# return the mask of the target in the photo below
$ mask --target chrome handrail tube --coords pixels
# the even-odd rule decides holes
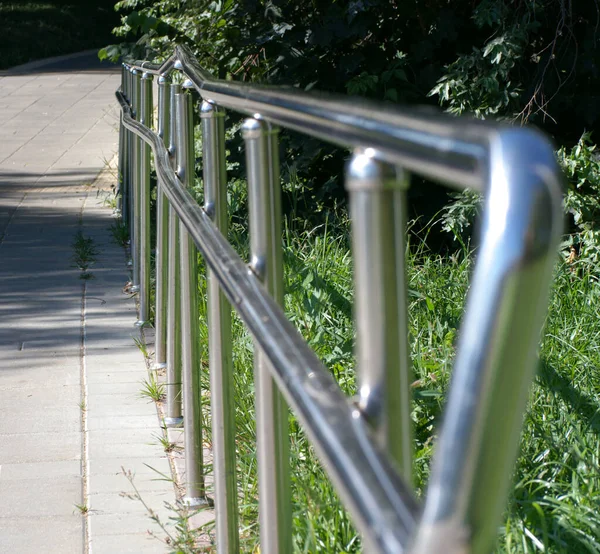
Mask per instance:
[[[134,119],[127,99],[117,91],[126,130],[152,146],[158,177],[172,210],[205,259],[210,274],[251,333],[257,347],[257,388],[274,383],[301,423],[362,535],[368,552],[430,554],[439,552],[485,554],[492,549],[517,449],[527,394],[536,364],[536,348],[546,308],[552,267],[562,228],[562,181],[550,143],[534,129],[446,116],[429,110],[401,109],[280,87],[264,87],[219,80],[204,71],[186,46],[177,46],[174,54],[162,65],[147,66],[158,73],[180,72],[208,106],[233,110],[251,117],[245,126],[249,186],[252,260],[249,268],[229,246],[223,225],[215,222],[210,201],[201,209],[172,170],[172,153],[154,133]],[[280,126],[353,149],[346,176],[352,218],[357,328],[357,378],[360,390],[356,403],[344,396],[330,374],[286,318],[281,308],[280,276],[269,282],[269,274],[277,264],[277,196],[279,183],[275,134],[264,131]],[[486,194],[479,249],[461,329],[447,403],[422,510],[411,492],[410,360],[408,354],[404,253],[406,189],[412,172],[459,189],[472,188]],[[268,477],[259,467],[261,548],[270,554],[280,554],[290,549],[287,505],[284,432],[274,422],[284,420],[284,402],[261,402],[257,424],[259,459],[266,460],[272,474]],[[224,525],[231,508],[222,516],[217,509],[217,528]],[[267,513],[275,530],[265,530]]]
[[[141,204],[140,199],[141,139],[132,134],[132,200],[131,233],[132,273],[132,284],[131,288],[132,292],[139,292],[140,288],[140,275],[141,223],[140,210]],[[140,70],[133,68],[131,70],[131,104],[134,117],[139,120],[140,88],[140,83],[141,77]]]
[[[199,323],[198,306],[198,257],[196,248],[185,225],[180,221],[179,238],[181,297],[181,336],[183,393],[182,400],[184,408],[183,420],[184,428],[186,471],[186,493],[183,500],[188,506],[195,507],[207,505],[203,463],[202,416],[200,377],[201,367],[200,360],[198,327]],[[175,96],[176,143],[176,174],[181,183],[189,190],[194,184],[194,167],[195,161],[194,150],[191,84],[186,82]]]
[[[207,267],[207,295],[209,343],[209,360],[212,427],[217,430],[212,439],[215,496],[214,501],[216,516],[216,541],[218,554],[234,553],[239,551],[238,509],[236,466],[236,433],[234,400],[232,327],[231,306],[221,290],[217,277]],[[227,236],[228,223],[227,204],[227,186],[224,111],[207,102],[203,102],[200,109],[203,143],[204,209],[222,235]]]
[[[174,207],[169,204],[168,236],[167,321],[167,378],[166,387],[167,405],[165,423],[166,427],[180,427],[183,423],[181,390],[182,392],[181,310],[181,304],[180,283],[181,279],[180,260],[179,218]],[[169,108],[168,137],[162,137],[169,156],[169,160],[173,169],[175,165],[176,143],[176,96],[182,91],[179,83],[171,83],[168,87],[168,104]],[[164,194],[164,180],[160,179]]]
[[[213,273],[218,279],[224,294],[259,344],[274,371],[276,382],[305,429],[346,505],[350,510],[360,531],[377,545],[377,551],[388,554],[404,552],[415,530],[419,509],[414,495],[398,475],[394,466],[371,439],[371,431],[352,402],[345,397],[329,371],[316,356],[274,300],[216,227],[209,216],[195,201],[172,171],[169,154],[158,137],[131,118],[128,104],[118,91],[116,95],[125,114],[124,125],[136,135],[143,138],[152,147],[157,172],[164,184],[165,194],[183,222]]]
[[[169,204],[164,193],[160,179],[157,183],[156,251],[155,260],[156,273],[155,312],[155,369],[163,369],[167,367],[167,305],[168,277],[168,244]],[[167,146],[169,141],[170,123],[169,78],[161,74],[157,80],[158,97],[157,102],[158,106],[157,134]]]
[[[404,234],[406,230],[405,214],[406,192],[408,188],[408,175],[376,160],[369,150],[356,152],[348,163],[346,185],[350,199],[355,289],[364,292],[355,297],[357,377],[358,385],[358,405],[361,412],[370,423],[382,448],[389,452],[407,483],[412,483],[412,462],[413,436],[411,422],[411,394],[412,372],[408,339]]]
[[[140,140],[138,148],[139,160],[138,186],[139,192],[139,204],[137,213],[139,218],[139,237],[135,246],[139,248],[139,292],[138,296],[139,302],[139,318],[135,325],[144,326],[149,321],[150,309],[150,249],[150,150],[149,146]],[[153,101],[152,96],[152,82],[153,78],[151,74],[145,73],[141,76],[139,98],[139,122],[149,128],[152,128]]]
[[[372,146],[378,159],[461,189],[470,187],[483,192],[486,185],[487,136],[494,126],[479,120],[464,118],[460,120],[442,114],[432,109],[401,110],[388,108],[365,100],[344,98],[322,93],[307,93],[292,87],[270,87],[216,79],[202,68],[187,46],[178,44],[174,55],[153,71],[163,74],[179,67],[193,83],[203,99],[250,116],[257,114],[275,124],[345,147]],[[143,69],[141,64],[131,66]]]
[[[283,554],[292,550],[291,530],[291,517],[288,408],[273,378],[273,369],[258,345],[255,349],[254,373],[255,381],[257,450],[259,499],[260,545],[267,552]],[[284,302],[281,233],[281,211],[277,130],[264,121],[249,117],[242,125],[242,134],[245,142],[247,163],[250,248],[250,268],[277,304],[282,307]]]

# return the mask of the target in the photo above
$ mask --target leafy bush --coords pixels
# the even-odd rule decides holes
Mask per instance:
[[[334,2],[307,0],[225,0],[205,2],[181,2],[173,0],[122,0],[115,5],[121,15],[121,25],[114,31],[124,42],[105,48],[100,55],[114,59],[123,56],[161,60],[171,53],[173,42],[188,43],[206,69],[221,78],[285,85],[362,96],[405,105],[437,102],[448,111],[534,123],[552,134],[558,144],[575,144],[583,129],[597,126],[600,116],[597,58],[596,6],[591,2],[567,7],[564,0],[507,3],[500,0],[415,2],[388,2],[384,0],[338,0]],[[344,203],[341,169],[347,153],[317,140],[283,132],[282,141],[286,164],[282,171],[288,182],[291,175],[310,201],[304,214],[311,224],[323,223],[332,207]],[[416,204],[416,215],[427,212],[427,203],[444,204],[445,193],[439,190]],[[466,195],[461,201],[470,203],[474,199]]]
[[[560,148],[557,154],[559,162],[568,180],[568,186],[564,203],[565,209],[572,219],[572,229],[563,245],[567,258],[572,262],[577,258],[586,265],[592,264],[597,267],[600,262],[600,157],[596,150],[596,145],[591,142],[591,133],[585,133],[574,147],[568,151],[565,147]]]

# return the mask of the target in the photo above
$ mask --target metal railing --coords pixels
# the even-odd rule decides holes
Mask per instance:
[[[139,292],[139,326],[148,320],[150,292],[150,156],[152,152],[158,180],[156,267],[156,362],[167,369],[167,425],[184,425],[186,450],[186,502],[193,507],[207,502],[203,479],[196,248],[208,265],[208,321],[217,550],[227,554],[239,551],[231,335],[231,306],[238,314],[255,340],[256,418],[261,552],[283,554],[292,550],[287,417],[288,404],[299,420],[363,538],[366,552],[483,553],[492,549],[516,454],[528,389],[536,366],[536,348],[547,304],[547,292],[562,225],[561,179],[550,144],[535,130],[449,117],[432,111],[402,110],[351,99],[217,80],[203,70],[188,49],[180,45],[162,66],[141,62],[123,64],[122,86],[116,94],[122,108],[120,150],[122,214],[132,232],[133,284]],[[349,399],[283,313],[280,188],[277,125],[353,149],[346,171],[353,234],[358,399]],[[486,194],[477,261],[471,281],[444,418],[434,456],[427,493],[420,503],[412,491],[411,373],[408,340],[405,271],[405,202],[411,172],[460,188],[471,187]],[[250,263],[243,261],[227,242],[227,213],[224,108],[250,116],[243,124],[249,194]],[[192,90],[201,96],[204,206],[199,206],[188,192],[194,177]],[[152,75],[158,75],[158,122],[153,131]],[[171,81],[176,72],[182,85]]]

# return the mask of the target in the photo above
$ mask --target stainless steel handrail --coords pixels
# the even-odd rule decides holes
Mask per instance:
[[[217,80],[203,70],[187,48],[180,45],[163,65],[134,62],[125,67],[123,88],[117,94],[123,111],[122,126],[152,147],[161,189],[207,262],[220,287],[247,326],[265,357],[275,381],[305,428],[365,540],[368,550],[380,552],[488,552],[494,539],[516,453],[526,395],[536,363],[536,346],[546,306],[548,285],[562,226],[561,179],[549,142],[532,129],[453,118],[428,111],[394,109],[343,98]],[[203,99],[211,118],[218,106],[253,116],[245,126],[249,165],[255,173],[249,184],[265,203],[264,221],[269,221],[276,204],[260,196],[277,186],[274,133],[269,126],[276,124],[356,150],[347,168],[347,186],[351,201],[357,286],[359,403],[355,405],[345,398],[327,371],[299,335],[261,283],[264,270],[277,263],[276,259],[253,259],[249,268],[234,252],[213,220],[213,206],[198,207],[172,170],[172,156],[159,137],[137,120],[130,107],[129,90],[134,91],[132,106],[136,109],[135,80],[140,70],[164,76],[180,70]],[[408,486],[410,478],[410,373],[406,349],[406,323],[403,264],[396,260],[403,255],[403,214],[409,171],[461,188],[470,187],[485,192],[486,201],[481,228],[481,242],[461,331],[445,415],[436,450],[422,517]],[[265,534],[264,552],[283,553],[287,547],[277,530]],[[272,487],[276,485],[284,466],[274,472]],[[282,510],[286,500],[274,495],[274,500]],[[374,264],[375,271],[361,271],[365,263]],[[394,425],[398,427],[399,446],[395,444]],[[137,172],[121,172],[135,180]],[[265,522],[261,511],[261,541]],[[268,241],[278,231],[268,230]],[[214,153],[218,165],[223,154]],[[269,182],[265,191],[255,189]],[[223,181],[223,171],[214,178]]]
[[[401,552],[414,530],[418,511],[414,496],[398,477],[395,470],[369,438],[370,432],[354,406],[344,396],[328,370],[323,365],[295,328],[215,226],[208,215],[197,203],[173,173],[168,152],[158,137],[131,117],[128,105],[119,91],[117,96],[124,114],[123,125],[150,145],[154,153],[157,173],[163,182],[165,193],[213,272],[217,275],[223,291],[272,364],[278,383],[313,442],[338,489],[359,521],[359,526],[372,536],[382,552]]]
[[[486,184],[486,163],[487,139],[496,127],[479,120],[464,118],[459,121],[429,108],[406,110],[393,109],[363,100],[338,97],[312,91],[307,93],[292,87],[272,87],[218,80],[202,69],[187,46],[177,46],[174,54],[161,66],[146,67],[132,63],[130,67],[158,74],[165,74],[179,68],[190,78],[204,99],[251,116],[255,114],[284,127],[346,147],[363,147],[366,143],[375,149],[378,159],[418,172],[424,176],[460,188],[472,188],[482,191]]]

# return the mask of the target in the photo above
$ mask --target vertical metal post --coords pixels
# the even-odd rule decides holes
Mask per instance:
[[[268,362],[259,347],[255,347],[255,370],[257,449],[259,485],[259,511],[261,551],[267,554],[285,554],[292,551],[291,534],[291,506],[290,497],[288,409],[272,377]],[[247,119],[241,127],[245,142],[248,173],[251,260],[251,268],[277,302],[283,305],[282,251],[281,240],[281,197],[280,193],[277,131],[265,122],[257,119]]]
[[[209,365],[210,369],[213,461],[213,469],[215,489],[216,535],[217,553],[222,554],[234,554],[239,551],[239,543],[236,471],[235,414],[233,391],[233,371],[231,327],[231,308],[211,271],[207,268],[208,321],[209,329]],[[201,106],[203,149],[204,208],[222,234],[227,237],[227,188],[225,145],[224,112],[212,103],[203,102]]]
[[[487,554],[493,550],[512,477],[530,385],[537,366],[537,353],[541,328],[547,312],[548,288],[556,261],[556,250],[560,241],[564,216],[562,209],[562,184],[552,147],[540,133],[530,129],[506,128],[497,130],[491,138],[486,203],[481,224],[481,240],[477,253],[477,262],[470,284],[442,425],[431,466],[431,472],[423,512],[411,553],[426,554],[433,552],[468,552],[472,554]]]
[[[203,447],[202,424],[199,342],[198,329],[199,320],[198,307],[198,281],[197,250],[184,225],[180,221],[181,310],[182,330],[182,364],[183,386],[184,427],[186,470],[186,494],[183,500],[189,506],[207,505],[203,469]],[[177,125],[176,141],[177,163],[177,175],[185,187],[190,188],[194,184],[193,117],[191,93],[187,89],[193,89],[192,81],[186,80],[183,84],[181,93],[175,96]]]
[[[371,150],[354,153],[347,167],[346,186],[350,196],[350,212],[352,223],[352,243],[354,263],[357,372],[359,388],[359,409],[375,432],[376,440],[393,458],[406,482],[412,483],[411,368],[409,351],[407,319],[404,234],[406,230],[405,203],[408,180],[403,172],[397,175],[394,169],[373,159]]]
[[[134,182],[135,154],[134,150],[136,138],[132,132],[128,130],[128,173],[127,177],[128,183],[128,212],[127,216],[129,240],[129,252],[130,256],[127,262],[127,266],[131,268],[132,272],[132,279],[131,283],[133,286],[133,272],[134,230],[134,189],[135,191]],[[132,116],[135,117],[133,105],[134,85],[134,79],[133,70],[128,65],[127,78],[128,101],[132,111]]]
[[[157,185],[157,237],[155,261],[156,273],[155,306],[155,369],[165,368],[167,364],[167,324],[168,254],[169,203],[163,191],[163,184],[159,178]],[[161,75],[158,80],[158,110],[157,133],[167,148],[169,144],[170,106],[168,91],[169,80],[167,76]]]
[[[181,347],[181,302],[180,285],[179,220],[173,207],[169,205],[168,236],[167,323],[167,381],[166,385],[167,409],[165,420],[166,427],[179,427],[183,424],[182,411],[182,370]],[[165,124],[165,131],[168,135],[168,148],[172,161],[175,162],[177,152],[176,141],[176,127],[177,115],[175,107],[176,96],[181,92],[180,84],[171,84],[169,88],[168,111],[169,117]],[[166,136],[162,138],[167,143]]]
[[[126,205],[126,195],[124,174],[125,164],[125,141],[126,131],[123,125],[123,115],[122,111],[119,115],[119,136],[118,159],[117,178],[116,203],[116,211],[119,216],[123,217],[123,206]],[[120,88],[122,93],[124,94],[125,81],[125,65],[121,64],[121,84]]]
[[[132,177],[133,165],[133,134],[128,129],[126,132],[126,149],[127,153],[125,179],[127,191],[126,195],[127,201],[127,205],[124,209],[124,216],[123,221],[126,223],[130,240],[130,246],[132,245],[133,227],[132,215],[133,197]],[[126,65],[125,78],[125,85],[124,92],[127,100],[130,106],[132,105],[131,96],[132,98],[132,75],[130,67]],[[132,266],[132,260],[130,259],[127,264]]]
[[[140,139],[139,146],[139,205],[138,212],[140,220],[139,227],[139,238],[136,242],[139,247],[139,271],[140,275],[139,304],[139,318],[136,325],[141,327],[148,322],[150,310],[150,258],[151,254],[150,235],[150,147]],[[152,128],[152,113],[153,109],[152,90],[152,74],[144,73],[141,80],[141,84],[139,108],[139,122],[149,128]]]
[[[141,139],[131,133],[133,140],[133,167],[132,186],[133,190],[132,223],[132,233],[131,248],[133,264],[132,291],[137,293],[140,289],[140,265],[141,235],[141,205],[140,201],[141,193],[140,178],[142,142]],[[134,118],[139,121],[140,117],[141,76],[139,71],[134,69],[132,72],[133,79],[132,86],[132,109]]]

